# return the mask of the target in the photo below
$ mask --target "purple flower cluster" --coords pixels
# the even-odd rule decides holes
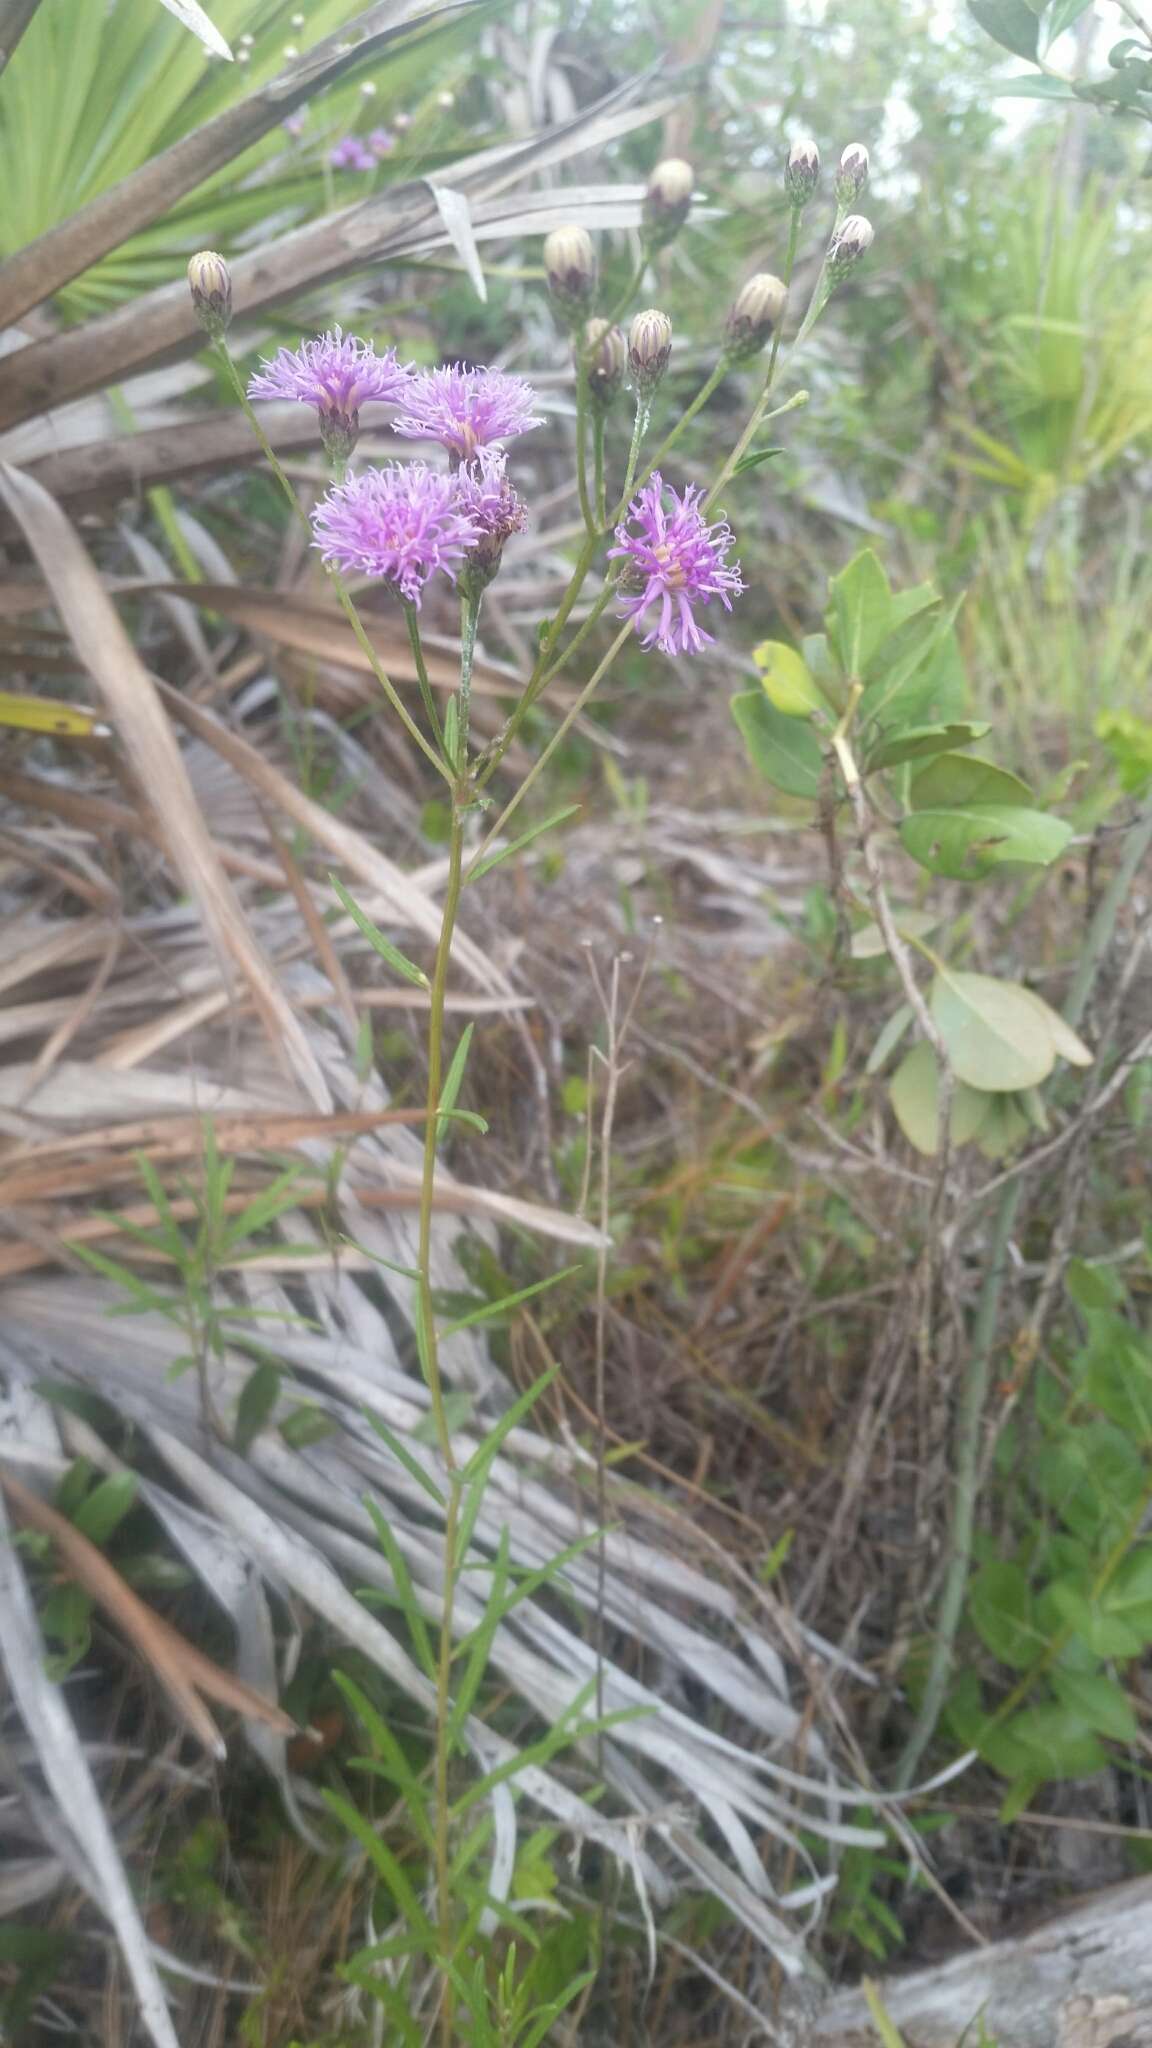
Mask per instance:
[[[452,473],[434,470],[422,461],[367,469],[329,491],[312,514],[317,544],[325,560],[347,574],[365,575],[384,581],[405,601],[419,608],[425,584],[439,570],[453,581],[463,569],[475,574],[480,588],[496,573],[506,538],[525,526],[524,506],[505,474],[504,453],[486,450],[473,462]]]
[[[312,514],[317,544],[325,560],[344,573],[365,575],[387,582],[406,602],[419,606],[424,585],[438,569],[453,579],[469,550],[481,539],[480,529],[461,506],[455,478],[419,462],[367,469],[330,489]]]
[[[339,326],[293,351],[283,347],[249,382],[248,397],[252,400],[290,399],[316,407],[322,436],[331,453],[347,458],[359,433],[359,408],[366,402],[396,403],[404,396],[413,374],[409,366],[400,364],[393,348],[379,355],[370,344],[343,334]]]
[[[464,365],[444,367],[416,374],[405,393],[406,411],[395,420],[396,431],[405,437],[437,440],[462,461],[469,461],[480,448],[500,443],[542,423],[532,409],[536,396],[525,380],[501,371]]]
[[[667,655],[699,651],[713,640],[697,623],[693,606],[706,606],[716,597],[730,611],[732,598],[745,588],[738,566],[724,559],[735,538],[724,520],[709,524],[700,508],[701,490],[689,485],[681,496],[666,486],[656,471],[628,508],[627,519],[616,528],[616,544],[608,554],[623,561],[619,585],[619,615],[647,628],[641,643],[646,650],[654,645]]]
[[[332,168],[369,171],[395,148],[395,137],[384,127],[375,128],[365,139],[353,134],[347,135],[329,151],[329,162]]]

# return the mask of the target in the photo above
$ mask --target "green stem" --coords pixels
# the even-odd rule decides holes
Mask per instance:
[[[445,752],[443,731],[433,696],[420,636],[418,615],[415,605],[403,599],[403,609],[419,687],[431,730],[441,754]]]
[[[460,603],[461,633],[460,732],[459,761],[455,764],[459,773],[463,774],[467,764],[469,735],[471,690],[479,612],[479,598],[462,591]]]
[[[628,619],[552,736],[473,857],[465,881],[484,857],[495,839],[500,835],[555,751],[591,697],[633,628],[632,621]]]
[[[597,530],[602,532],[606,524],[605,467],[605,418],[602,408],[596,407],[593,419],[594,497]]]
[[[452,773],[412,718],[382,666],[357,610],[338,573],[329,568],[331,581],[342,609],[388,701],[416,745],[442,776],[451,783]]]
[[[921,1706],[893,1781],[897,1790],[906,1790],[936,1729],[952,1673],[955,1644],[965,1604],[972,1559],[982,1439],[989,1381],[1000,1320],[1000,1307],[1010,1244],[1025,1183],[1023,1175],[1003,1186],[984,1259],[984,1279],[972,1333],[971,1351],[957,1415],[953,1501],[947,1564]],[[1126,851],[1092,919],[1062,1013],[1073,1029],[1080,1023],[1102,962],[1112,942],[1123,905],[1152,843],[1152,797],[1148,799],[1134,822]]]
[[[705,500],[703,509],[705,513],[709,511],[737,467],[766,417],[778,416],[767,412],[769,399],[773,389],[782,336],[783,318],[777,324],[773,336],[765,378],[760,397],[741,436],[722,467]],[[791,284],[797,247],[801,215],[801,210],[794,205],[791,211],[789,237],[785,260],[783,282],[787,290]],[[797,393],[789,405],[806,402],[807,395]],[[807,330],[807,322],[802,327],[793,346],[797,346]]]
[[[591,540],[597,533],[588,490],[586,449],[588,405],[588,383],[587,366],[582,356],[578,356],[576,364],[577,394],[576,435],[576,470],[579,505],[586,533]]]
[[[717,388],[730,366],[727,358],[722,355],[679,420],[665,437],[633,487],[634,492],[640,490],[660,465],[679,439],[684,430],[697,415]],[[624,496],[617,505],[608,524],[616,524],[627,509],[628,497]]]
[[[457,1563],[456,1554],[461,1485],[444,1397],[431,1275],[436,1170],[444,1064],[444,1025],[450,958],[463,881],[464,807],[468,792],[454,781],[447,878],[431,991],[428,1030],[428,1068],[417,1265],[421,1363],[429,1393],[437,1444],[449,1480],[445,1525],[444,1577],[437,1675],[434,1851],[442,1973],[441,2033],[445,2048],[452,2048],[454,2001],[447,1965],[452,1953],[453,1915],[449,1830],[449,1783],[451,1702],[452,1630]]]
[[[249,400],[241,377],[223,335],[214,344],[217,355],[223,366],[243,411],[271,469],[295,516],[301,520],[311,539],[312,535],[311,524],[291,482],[279,461],[258,416]]]
[[[493,774],[520,730],[534,696],[538,694],[544,672],[555,673],[555,667],[548,666],[558,638],[579,596],[601,537],[595,533],[586,538],[557,612],[543,636],[534,666],[523,693],[499,736],[485,752],[476,780],[476,788],[482,788]]]
[[[638,394],[632,435],[627,464],[624,486],[620,502],[624,507],[631,501],[635,474],[641,446],[649,425],[651,416],[651,399]]]

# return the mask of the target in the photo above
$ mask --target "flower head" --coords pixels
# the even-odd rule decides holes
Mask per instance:
[[[532,410],[536,395],[525,380],[498,370],[464,365],[440,368],[416,374],[405,393],[407,410],[394,422],[396,432],[407,437],[438,440],[463,461],[469,460],[480,447],[502,442],[542,423]]]
[[[656,471],[629,507],[627,520],[616,528],[616,545],[608,554],[626,563],[620,579],[620,617],[633,619],[639,631],[643,619],[648,629],[641,643],[646,649],[655,644],[664,653],[696,652],[713,639],[696,623],[693,606],[708,604],[715,596],[730,611],[732,598],[745,588],[738,566],[724,561],[734,537],[725,520],[709,524],[700,508],[701,490],[689,485],[681,496],[664,486],[660,473]],[[643,618],[659,605],[655,618]],[[629,531],[630,524],[640,528],[636,534]]]
[[[356,135],[350,133],[329,151],[329,162],[332,168],[339,169],[369,170],[374,167],[376,159],[371,148]]]
[[[194,310],[199,323],[213,339],[219,340],[230,324],[232,313],[232,284],[229,268],[224,258],[212,251],[201,251],[193,256],[188,263],[187,272]]]
[[[805,205],[815,189],[820,174],[820,154],[816,142],[810,138],[803,138],[794,143],[790,148],[785,171],[785,184],[793,204],[797,209]]]
[[[456,478],[416,462],[365,469],[329,490],[311,514],[316,540],[324,559],[346,574],[362,574],[385,581],[406,601],[418,607],[425,584],[436,571],[444,571],[452,581],[465,556],[481,539],[481,527],[461,506]]]
[[[838,168],[836,187],[837,200],[848,203],[860,196],[868,182],[869,172],[869,152],[863,144],[851,143],[842,152]]]
[[[381,159],[392,152],[395,147],[395,137],[387,128],[379,127],[371,131],[368,137],[368,146],[374,158]]]
[[[479,531],[479,539],[468,555],[468,568],[473,571],[482,587],[494,576],[499,566],[505,542],[513,532],[522,531],[526,524],[526,511],[522,501],[506,474],[506,454],[500,449],[481,447],[470,461],[461,465],[454,478],[457,506]]]
[[[293,399],[317,408],[322,438],[329,452],[346,459],[353,449],[359,432],[359,407],[368,401],[395,402],[405,394],[413,372],[398,362],[393,348],[379,356],[370,344],[343,334],[338,324],[330,332],[302,344],[299,350],[282,349],[249,381],[248,399]]]
[[[669,158],[660,162],[650,174],[642,213],[650,247],[659,248],[672,240],[686,220],[690,211],[695,180],[694,168],[682,158]]]

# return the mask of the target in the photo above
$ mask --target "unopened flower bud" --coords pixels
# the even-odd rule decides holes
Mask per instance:
[[[838,280],[864,255],[871,245],[874,238],[874,231],[871,224],[864,216],[850,214],[843,222],[829,248],[828,257],[829,273]]]
[[[597,280],[597,266],[595,249],[589,232],[580,225],[569,225],[554,230],[545,239],[543,253],[548,285],[558,307],[570,318],[585,313],[593,301]]]
[[[219,340],[227,330],[232,318],[232,283],[228,264],[218,253],[203,250],[193,256],[188,263],[187,272],[195,314],[202,328],[215,340]]]
[[[672,325],[667,315],[655,308],[636,314],[631,324],[628,337],[628,363],[634,386],[643,395],[651,394],[663,376],[670,358],[672,338]]]
[[[812,195],[818,181],[820,169],[820,156],[817,144],[810,138],[804,138],[793,144],[789,152],[785,173],[785,184],[794,206],[798,208],[804,205]]]
[[[836,196],[839,201],[845,203],[860,197],[867,184],[869,175],[869,152],[863,144],[852,143],[845,148],[839,162],[836,184]]]
[[[618,394],[622,386],[628,359],[627,343],[621,329],[598,317],[587,322],[584,327],[581,347],[587,364],[587,378],[589,392],[595,403],[606,408]]]
[[[760,351],[771,337],[781,318],[787,298],[787,289],[780,279],[768,273],[758,273],[748,280],[737,295],[729,312],[726,329],[725,352],[733,360],[745,360]]]
[[[644,221],[650,246],[659,247],[672,240],[686,220],[690,210],[695,178],[693,167],[681,158],[669,158],[657,164],[650,177],[644,203]]]

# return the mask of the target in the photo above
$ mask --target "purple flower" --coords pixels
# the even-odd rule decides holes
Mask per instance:
[[[478,529],[480,538],[468,557],[468,566],[478,573],[482,585],[491,580],[499,566],[505,542],[512,533],[525,530],[526,512],[522,501],[506,474],[506,455],[502,450],[482,446],[470,461],[461,465],[454,478],[458,507]]]
[[[344,333],[338,325],[329,332],[303,344],[295,351],[284,348],[249,381],[248,399],[293,399],[317,408],[322,438],[329,452],[346,460],[359,434],[359,407],[368,401],[395,402],[405,395],[412,373],[409,367],[398,362],[393,348],[379,356],[371,345]]]
[[[608,554],[625,562],[619,583],[620,618],[633,618],[639,632],[643,616],[658,604],[659,610],[641,643],[646,649],[655,644],[663,653],[697,652],[713,639],[696,622],[693,607],[718,597],[728,611],[733,597],[745,588],[737,565],[724,562],[734,537],[725,520],[709,524],[700,509],[701,490],[689,485],[681,496],[665,485],[656,471],[629,507],[627,519],[616,528],[616,545]],[[629,522],[639,528],[639,533],[629,533]]]
[[[304,131],[306,124],[306,112],[302,109],[294,112],[284,119],[282,125],[283,129],[293,138],[298,138]]]
[[[531,410],[537,397],[525,380],[501,371],[464,365],[440,368],[416,374],[405,395],[408,410],[394,422],[396,432],[407,437],[437,439],[461,460],[468,461],[479,448],[515,436],[542,422]]]
[[[336,169],[351,169],[364,171],[374,168],[375,158],[371,150],[359,137],[349,134],[329,151],[329,164]]]
[[[374,158],[379,160],[391,153],[395,147],[395,137],[385,128],[379,127],[371,131],[367,139],[369,148]]]
[[[442,569],[452,581],[468,550],[482,538],[480,528],[459,505],[456,478],[416,462],[366,469],[328,491],[312,513],[316,542],[325,560],[347,574],[363,574],[385,581],[406,601],[419,607],[424,585],[435,572]]]

